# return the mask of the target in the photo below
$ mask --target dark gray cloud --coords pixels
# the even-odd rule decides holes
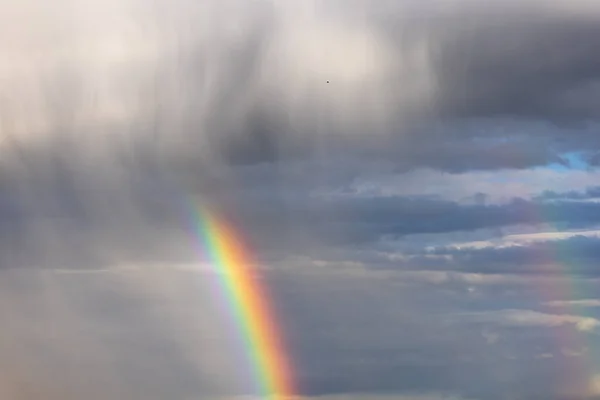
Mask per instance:
[[[461,394],[464,398],[507,398],[506,392],[533,399],[533,392],[558,393],[586,379],[574,369],[565,371],[561,365],[570,359],[561,353],[563,347],[574,353],[581,350],[576,342],[558,342],[548,323],[552,317],[524,310],[523,315],[535,316],[530,324],[505,325],[502,312],[492,312],[488,318],[466,315],[467,311],[482,310],[476,298],[435,284],[422,287],[406,285],[403,279],[325,271],[315,275],[291,271],[272,275],[270,283],[287,337],[298,382],[306,396],[345,393],[349,396],[367,393],[367,399],[382,393],[394,396],[433,392]],[[26,398],[72,398],[100,396],[114,393],[134,398],[228,398],[223,396],[251,392],[244,373],[243,350],[235,345],[235,337],[224,334],[218,304],[206,288],[211,284],[209,275],[195,271],[176,271],[171,268],[90,273],[23,271],[2,271],[0,294],[15,303],[1,308],[2,319],[11,323],[3,331],[1,343],[14,345],[3,350],[20,363],[1,366],[6,370],[2,387],[7,396],[19,393]],[[521,297],[521,306],[535,307],[535,303]],[[566,336],[573,327],[569,321],[561,328]],[[558,386],[549,388],[543,383],[551,378]],[[550,352],[555,359],[535,357]],[[576,358],[570,360],[576,369]]]
[[[600,62],[595,55],[598,15],[593,11],[584,15],[558,11],[534,2],[520,5],[494,4],[487,11],[472,4],[424,11],[409,9],[385,14],[385,6],[372,6],[373,11],[365,16],[368,26],[390,45],[389,50],[408,60],[417,57],[410,51],[416,46],[424,50],[427,66],[411,75],[416,81],[422,76],[433,87],[423,103],[397,101],[388,112],[403,113],[409,108],[408,120],[386,117],[381,127],[373,126],[369,138],[337,122],[338,114],[326,108],[320,113],[309,108],[300,120],[287,117],[295,111],[271,103],[267,109],[250,110],[245,130],[240,136],[260,138],[244,148],[253,153],[245,156],[236,152],[241,160],[273,160],[273,148],[290,149],[317,152],[324,143],[327,150],[340,147],[361,152],[369,149],[381,155],[389,152],[401,168],[424,165],[451,171],[485,168],[511,167],[520,168],[560,161],[560,153],[570,150],[587,151],[592,158],[598,147],[596,119],[597,85]],[[389,91],[402,79],[402,66],[396,66],[387,81]],[[444,128],[419,123],[424,116],[427,120],[441,120]],[[388,92],[382,90],[378,100],[385,101]],[[467,122],[473,118],[483,119],[480,124]],[[536,121],[549,121],[549,125],[536,125]],[[456,128],[448,127],[448,119],[456,124]],[[383,127],[385,134],[374,134]],[[314,133],[323,136],[317,142]]]
[[[313,237],[314,246],[319,240],[327,246],[337,245],[372,246],[382,239],[401,240],[413,235],[438,234],[475,231],[487,229],[492,230],[517,225],[552,226],[556,229],[582,229],[597,226],[598,203],[586,203],[566,201],[556,202],[549,202],[534,200],[516,199],[504,204],[462,204],[452,201],[418,196],[412,197],[389,196],[385,197],[366,197],[346,196],[342,198],[320,199],[316,201],[301,199],[299,204],[292,203],[290,218],[297,216],[302,222],[294,227],[301,231],[303,224],[307,224],[307,230]]]
[[[279,277],[279,288],[287,288],[285,301],[280,299],[285,323],[290,329],[300,378],[307,392],[333,393],[348,390],[360,393],[396,393],[406,391],[422,392],[428,389],[439,392],[456,393],[468,398],[511,398],[536,399],[544,393],[551,398],[569,398],[568,393],[586,393],[588,383],[583,360],[567,349],[585,347],[576,335],[587,335],[591,343],[598,339],[586,329],[594,326],[592,318],[555,314],[540,311],[538,286],[546,283],[533,281],[528,289],[520,292],[512,300],[521,310],[501,309],[511,304],[505,299],[499,304],[500,295],[484,285],[470,284],[476,291],[460,291],[459,287],[435,282],[421,286],[408,284],[402,276],[359,274],[322,270],[315,273],[293,273]],[[538,384],[549,378],[557,385]],[[300,329],[304,325],[311,329]]]
[[[319,192],[351,180],[344,171],[337,174],[335,170],[319,179],[318,174],[334,164],[300,164],[277,168],[272,165],[218,170],[219,176],[213,179],[200,173],[198,179],[192,174],[175,174],[157,160],[133,157],[101,169],[72,169],[70,151],[62,153],[58,151],[31,158],[4,176],[1,214],[4,222],[0,232],[6,239],[2,258],[4,266],[45,264],[54,265],[108,264],[122,258],[151,259],[194,258],[194,208],[204,200],[219,204],[219,208],[235,219],[254,247],[274,254],[301,253],[309,249],[349,245],[370,246],[385,238],[403,238],[411,235],[465,232],[521,225],[539,226],[549,224],[562,229],[582,229],[598,225],[598,203],[568,200],[571,195],[560,201],[546,201],[555,195],[547,193],[530,200],[516,198],[504,204],[483,203],[465,204],[433,196],[365,196],[350,192],[329,197]],[[586,196],[594,194],[594,188],[589,188]],[[198,195],[189,191],[193,187]]]
[[[338,97],[318,110],[307,105],[300,109],[286,106],[287,91],[297,88],[293,81],[281,82],[279,98],[265,100],[261,87],[253,107],[247,108],[238,129],[215,117],[219,127],[219,142],[225,141],[225,157],[236,163],[283,160],[293,155],[329,156],[338,149],[376,157],[388,157],[402,169],[423,165],[450,171],[506,167],[523,168],[556,162],[567,163],[560,155],[566,151],[586,151],[591,161],[598,150],[596,100],[600,62],[594,54],[598,22],[594,12],[584,16],[554,11],[539,4],[494,5],[484,12],[480,7],[460,6],[440,11],[405,10],[385,15],[385,5],[365,17],[368,28],[389,44],[388,50],[411,63],[416,57],[414,48],[419,47],[425,55],[425,65],[408,79],[425,79],[428,93],[424,98],[393,98],[391,108],[378,110],[386,115],[374,125],[345,126],[336,110]],[[392,90],[418,90],[402,88],[405,78],[402,64],[393,70],[374,101],[388,101]],[[305,88],[310,97],[301,98],[300,102],[320,102],[324,97],[343,95],[339,88],[333,87],[334,94]],[[252,83],[256,75],[244,74],[244,84],[237,82],[238,71],[233,70],[226,80],[236,82],[236,97]],[[244,55],[248,71],[265,60],[255,47],[249,46],[251,53]],[[370,105],[365,102],[354,110],[364,121],[371,121]],[[425,123],[423,119],[441,121],[441,125]],[[228,106],[241,100],[227,98]],[[268,34],[285,34],[276,30]],[[401,118],[393,117],[394,113],[402,114]],[[368,136],[360,130],[370,130]],[[320,61],[326,66],[328,59]]]
[[[485,11],[472,4],[457,3],[452,7],[431,7],[425,10],[404,5],[394,9],[382,2],[362,9],[356,3],[343,13],[332,4],[297,22],[285,20],[285,13],[294,3],[273,7],[266,4],[242,16],[247,10],[243,2],[232,2],[233,10],[239,10],[241,37],[221,26],[208,25],[208,31],[187,32],[174,26],[202,11],[182,5],[170,15],[131,18],[135,27],[154,17],[158,38],[158,58],[134,59],[118,69],[111,64],[107,99],[97,94],[104,89],[78,59],[60,59],[59,68],[39,71],[45,75],[39,92],[6,89],[5,129],[16,136],[19,113],[13,112],[20,100],[36,105],[36,118],[50,120],[56,131],[74,130],[63,125],[87,114],[88,97],[96,95],[103,107],[117,96],[127,116],[111,123],[101,120],[106,111],[98,107],[91,118],[98,129],[118,131],[119,140],[109,143],[112,150],[118,144],[150,149],[179,160],[194,158],[238,164],[280,161],[299,156],[330,156],[330,151],[355,152],[393,158],[402,169],[422,165],[453,171],[503,167],[523,168],[560,161],[560,153],[569,150],[586,150],[592,158],[598,147],[594,125],[585,126],[586,119],[596,120],[594,83],[598,76],[598,61],[594,53],[597,23],[594,11],[583,15],[553,9],[536,1],[520,5],[494,5]],[[550,121],[576,118],[582,125],[532,127],[531,121]],[[474,118],[492,119],[469,127],[460,120]],[[209,7],[216,21],[225,18],[223,9]],[[348,62],[343,64],[336,61],[343,48]],[[98,135],[78,131],[78,139]],[[428,124],[424,121],[442,121],[442,128]],[[362,25],[353,18],[362,11]],[[447,127],[448,119],[458,125]],[[37,107],[38,102],[53,105]]]
[[[562,13],[528,7],[526,3],[521,6],[497,4],[484,11],[480,8],[461,10],[445,32],[447,36],[441,40],[441,54],[437,62],[441,77],[443,106],[448,113],[466,116],[484,116],[503,115],[552,120],[598,118],[597,110],[592,106],[598,94],[597,83],[600,61],[594,54],[595,41],[598,36],[597,14],[575,15],[566,12]]]
[[[573,191],[558,193],[554,191],[549,190],[542,193],[538,198],[545,200],[562,200],[566,199],[571,200],[583,200],[596,199],[600,197],[600,187],[595,186],[587,188],[584,192]]]

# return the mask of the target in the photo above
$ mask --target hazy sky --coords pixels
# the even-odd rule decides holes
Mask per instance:
[[[600,3],[590,0],[421,0],[56,0],[50,4],[32,0],[0,0],[0,397],[8,399],[80,399],[211,400],[252,399],[253,386],[238,337],[224,317],[215,281],[192,229],[194,204],[217,205],[252,248],[259,272],[272,292],[302,400],[587,400],[600,398],[600,61]]]

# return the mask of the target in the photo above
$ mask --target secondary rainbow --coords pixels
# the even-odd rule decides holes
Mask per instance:
[[[261,398],[272,400],[280,400],[292,398],[295,393],[290,364],[283,341],[283,336],[271,307],[271,300],[254,266],[253,258],[232,223],[221,214],[205,206],[193,205],[195,235],[205,255],[217,274],[218,284],[217,292],[224,302],[232,317],[234,326],[240,336],[254,376],[255,383],[260,391]]]

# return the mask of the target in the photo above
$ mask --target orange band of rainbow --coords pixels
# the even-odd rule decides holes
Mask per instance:
[[[212,210],[201,207],[195,207],[195,221],[194,225],[197,237],[201,239],[203,247],[218,275],[220,290],[225,297],[248,354],[256,381],[265,399],[280,400],[291,398],[295,392],[290,365],[277,321],[271,309],[269,296],[254,268],[252,257],[234,228],[230,223]]]

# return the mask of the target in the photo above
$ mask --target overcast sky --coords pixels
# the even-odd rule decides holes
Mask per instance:
[[[236,331],[231,331],[214,291],[215,281],[193,231],[193,204],[217,205],[248,243],[273,298],[302,400],[600,400],[600,5],[594,0],[318,0],[56,0],[49,5],[35,0],[0,0],[0,397],[8,399],[81,399],[210,400],[253,399],[253,386]]]

